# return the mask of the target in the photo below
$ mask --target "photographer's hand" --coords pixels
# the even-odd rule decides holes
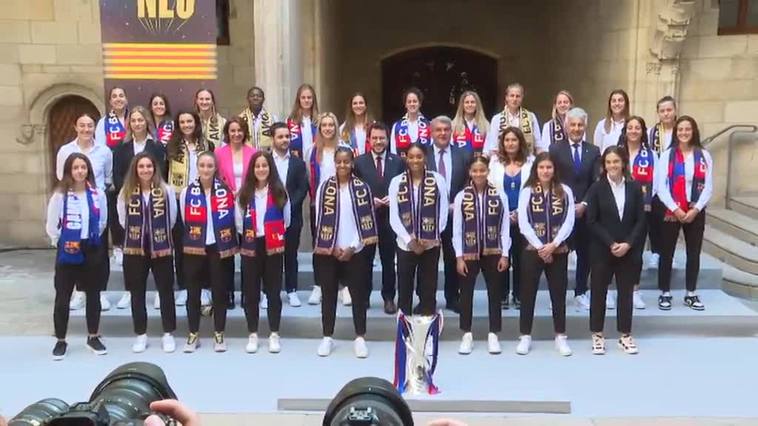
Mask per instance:
[[[197,413],[185,406],[179,401],[171,399],[167,399],[165,400],[155,401],[150,404],[150,409],[157,412],[173,418],[184,426],[199,426],[200,424],[199,417]],[[164,426],[165,424],[159,416],[151,415],[146,418],[144,422],[145,426]]]

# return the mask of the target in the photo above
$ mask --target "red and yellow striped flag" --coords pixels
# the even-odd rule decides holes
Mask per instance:
[[[155,43],[103,43],[103,48],[105,79],[130,79],[213,80],[217,78],[216,44]]]

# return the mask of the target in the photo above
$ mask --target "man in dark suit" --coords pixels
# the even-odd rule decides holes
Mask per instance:
[[[303,224],[302,206],[309,189],[304,160],[290,154],[289,149],[291,136],[288,128],[285,123],[277,122],[270,127],[273,148],[272,153],[278,174],[288,193],[291,207],[291,216],[290,225],[285,234],[284,272],[285,276],[285,286],[288,296],[288,301],[291,306],[297,307],[302,305],[297,293],[298,281],[298,262],[297,258],[301,232]]]
[[[367,257],[369,265],[373,265],[376,249],[378,245],[382,268],[382,288],[381,292],[384,303],[384,311],[388,314],[396,314],[397,308],[394,300],[396,293],[395,257],[396,247],[396,237],[390,226],[389,219],[389,203],[388,188],[391,180],[405,171],[404,161],[398,156],[389,152],[387,148],[389,132],[385,124],[380,122],[374,122],[368,127],[367,136],[372,150],[356,158],[354,174],[369,184],[374,200],[376,217],[379,240],[377,245],[366,246],[363,251]],[[373,267],[369,267],[368,272],[368,282],[369,289],[373,289]]]
[[[444,177],[448,186],[448,198],[451,202],[449,208],[452,209],[455,196],[464,188],[469,180],[468,171],[468,164],[470,160],[470,154],[466,151],[450,144],[452,133],[452,123],[449,117],[443,116],[437,116],[431,123],[431,128],[433,143],[427,148],[426,162],[429,170],[435,171]],[[456,267],[456,258],[452,243],[452,227],[453,215],[449,213],[446,227],[441,236],[445,280],[444,289],[447,309],[458,312],[459,288],[459,279]]]
[[[587,282],[590,270],[589,263],[589,254],[590,237],[585,216],[587,205],[585,201],[587,190],[598,179],[600,153],[598,147],[583,140],[587,123],[587,114],[582,108],[573,108],[567,113],[566,124],[568,135],[568,140],[550,145],[549,152],[555,163],[560,181],[571,188],[575,199],[575,211],[576,219],[574,229],[570,239],[572,248],[576,253],[576,273],[575,302],[578,310],[590,310],[590,301],[587,295]]]

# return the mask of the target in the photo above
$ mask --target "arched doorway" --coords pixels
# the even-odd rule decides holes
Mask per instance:
[[[422,110],[429,119],[442,113],[453,118],[460,94],[466,90],[475,90],[481,97],[487,117],[493,115],[496,104],[497,80],[497,61],[491,57],[469,49],[439,46],[414,49],[402,52],[383,59],[381,64],[382,76],[383,117],[386,122],[393,122],[405,113],[401,100],[402,93],[407,87],[416,86],[424,93],[424,99]]]
[[[50,177],[49,181],[52,188],[57,182],[56,172],[56,155],[60,147],[69,142],[76,137],[76,133],[74,129],[74,124],[77,117],[81,114],[88,113],[97,121],[100,117],[100,113],[93,103],[83,97],[75,95],[67,95],[58,99],[56,103],[50,108],[48,118],[48,143],[50,163]]]

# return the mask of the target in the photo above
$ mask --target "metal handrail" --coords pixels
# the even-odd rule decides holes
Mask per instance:
[[[727,149],[727,165],[725,199],[725,208],[730,210],[732,195],[732,170],[731,165],[733,157],[734,146],[736,145],[737,136],[744,135],[754,135],[758,136],[758,126],[750,125],[737,125],[729,127],[749,127],[753,130],[736,130],[729,135]],[[715,136],[723,133],[723,131],[716,134]],[[724,130],[730,129],[728,128]]]
[[[714,134],[702,140],[702,145],[707,146],[711,144],[715,139],[733,129],[740,128],[746,128],[751,130],[742,131],[742,133],[747,133],[758,132],[758,125],[748,124],[735,124],[726,127],[722,129]]]

